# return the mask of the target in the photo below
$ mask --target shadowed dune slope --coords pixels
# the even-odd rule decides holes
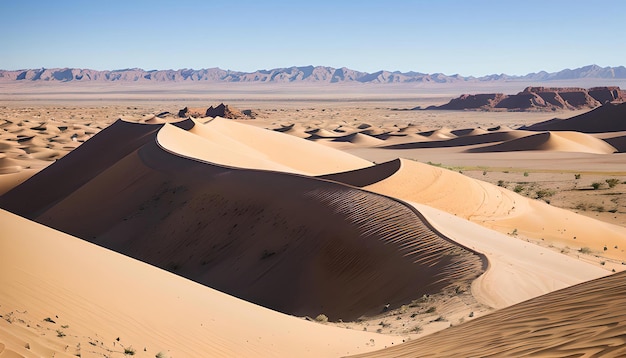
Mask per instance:
[[[335,173],[317,177],[320,178],[335,181],[357,187],[364,187],[386,179],[398,171],[401,166],[401,159],[398,159],[376,165],[375,166],[343,172]]]
[[[62,199],[78,187],[100,174],[103,170],[150,140],[162,125],[137,124],[118,120],[81,145],[81,150],[74,150],[48,167],[43,171],[36,174],[20,185],[20,191],[5,193],[0,199],[0,207],[6,203],[11,206],[11,211],[19,215],[34,214],[32,207],[42,211],[48,206]],[[193,126],[193,122],[188,120],[179,122],[173,125],[188,129]],[[27,201],[23,197],[24,192],[29,192]]]
[[[601,139],[595,138],[585,133],[573,132],[568,131],[566,132],[547,132],[534,134],[493,145],[476,148],[468,149],[467,152],[478,153],[493,152],[527,151],[532,150],[559,151],[576,152],[600,154],[612,154],[618,150]]]
[[[128,357],[123,348],[135,348],[137,357],[337,357],[343,354],[363,352],[376,348],[369,340],[374,339],[378,348],[400,342],[401,338],[317,324],[278,313],[232,297],[135,260],[1,210],[0,221],[3,225],[0,235],[0,339],[0,357]]]
[[[440,148],[462,146],[468,146],[482,144],[512,140],[523,137],[529,134],[528,132],[520,131],[514,130],[516,131],[503,131],[473,134],[468,134],[450,139],[444,140],[428,141],[424,142],[404,143],[386,146],[382,147],[386,149],[404,149],[427,148]]]
[[[151,140],[123,158],[101,170],[100,174],[82,185],[73,185],[74,191],[53,203],[36,203],[24,215],[41,223],[173,272],[219,290],[275,310],[296,315],[316,315],[322,312],[332,319],[355,319],[362,315],[378,313],[387,302],[395,307],[428,293],[436,292],[450,285],[473,280],[484,270],[483,258],[452,243],[431,229],[412,208],[392,199],[335,183],[302,176],[274,172],[226,168],[181,157],[164,150],[158,145],[153,132]],[[14,188],[12,195],[22,207],[31,200],[31,191]],[[89,151],[100,151],[104,148],[80,146],[85,161],[90,159]],[[68,179],[81,170],[80,163],[64,169]],[[55,188],[44,181],[47,169],[42,172],[41,183],[51,191]],[[5,209],[12,210],[13,201],[1,200]]]
[[[594,133],[626,131],[626,103],[616,104],[609,103],[590,111],[567,119],[554,119],[534,124],[522,129],[536,131],[576,131],[586,133]]]
[[[613,275],[587,282],[538,297],[498,311],[472,321],[395,347],[357,356],[364,357],[497,357],[506,356],[517,357],[534,356],[557,357],[606,357],[626,356],[626,273],[618,273]]]

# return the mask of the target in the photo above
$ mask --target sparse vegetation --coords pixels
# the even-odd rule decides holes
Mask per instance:
[[[600,182],[593,182],[591,185],[594,190],[598,190],[602,185],[602,183]]]
[[[524,177],[528,177],[529,175],[529,173],[528,172],[524,172],[523,175]]]
[[[514,188],[514,192],[516,193],[520,193],[524,190],[524,186],[520,184],[517,184]]]
[[[436,310],[437,309],[433,306],[429,307],[425,312],[426,313],[434,313]]]
[[[575,179],[577,180],[581,178],[581,174],[574,174]]]
[[[575,206],[575,210],[576,209],[584,211],[587,211],[589,207],[589,204],[584,202],[580,202]]]
[[[580,253],[586,254],[590,254],[592,252],[590,248],[588,247],[581,247],[579,250]]]
[[[44,319],[43,320],[43,321],[53,323],[57,323],[49,317],[48,317]]]
[[[155,357],[156,358],[164,358],[166,357],[164,353],[160,352],[156,354]]]
[[[604,181],[608,184],[609,188],[613,188],[614,187],[621,182],[619,181],[621,180],[614,178],[609,178],[611,179],[607,179]]]
[[[324,323],[328,322],[328,318],[327,316],[323,314],[319,314],[315,319],[315,321],[319,322]]]
[[[57,335],[57,337],[63,337],[67,335],[61,330],[59,328],[57,331],[56,329]]]
[[[498,180],[497,185],[500,187],[505,187],[505,181],[503,180]]]
[[[127,355],[135,355],[136,352],[135,349],[132,348],[132,346],[130,347],[128,347],[124,349],[124,354]]]
[[[554,190],[544,189],[540,189],[535,192],[537,200],[538,199],[540,199],[553,196],[555,193],[555,191]]]

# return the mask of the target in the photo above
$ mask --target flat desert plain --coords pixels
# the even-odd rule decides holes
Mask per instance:
[[[614,104],[574,111],[525,112],[444,111],[415,109],[444,103],[468,88],[379,85],[323,87],[276,85],[156,88],[92,85],[4,86],[0,117],[0,357],[309,357],[622,356],[626,353],[625,271],[626,263],[626,105]],[[201,111],[224,102],[240,118],[177,116],[182,107]]]

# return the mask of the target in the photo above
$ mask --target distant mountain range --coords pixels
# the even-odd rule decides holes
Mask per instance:
[[[14,70],[16,71],[0,70],[0,82],[40,81],[61,82],[85,82],[90,81],[115,82],[252,82],[283,83],[289,82],[338,83],[358,82],[363,83],[448,83],[471,82],[522,81],[551,81],[581,79],[626,79],[626,70],[625,66],[611,67],[601,67],[594,64],[575,69],[567,69],[550,73],[543,71],[520,76],[514,76],[503,74],[478,77],[456,75],[447,75],[440,73],[429,74],[416,72],[382,71],[371,73],[352,70],[344,67],[338,68],[315,66],[280,68],[250,72],[231,71],[218,68],[201,69],[157,70],[129,69],[100,71],[88,69],[66,68]]]

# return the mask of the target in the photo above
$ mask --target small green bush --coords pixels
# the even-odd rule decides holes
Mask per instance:
[[[315,319],[317,322],[321,322],[323,323],[328,322],[328,318],[327,316],[323,314],[319,314]]]
[[[613,188],[614,187],[621,182],[619,181],[621,180],[614,178],[609,178],[611,179],[607,179],[604,181],[608,184],[609,188]]]
[[[603,184],[599,182],[595,182],[591,184],[591,185],[594,190],[598,190],[602,185]]]

